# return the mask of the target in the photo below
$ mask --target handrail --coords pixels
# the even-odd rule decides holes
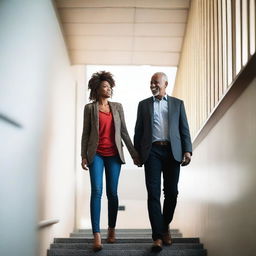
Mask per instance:
[[[193,141],[193,148],[194,150],[207,135],[214,126],[223,116],[230,107],[235,101],[242,93],[252,81],[256,76],[255,68],[256,66],[256,52],[255,54],[251,56],[248,62],[245,67],[241,70],[234,80],[225,94],[219,102],[218,104],[213,110],[209,117],[205,122],[195,137]]]
[[[11,125],[12,125],[18,128],[22,128],[22,125],[15,121],[9,117],[1,113],[0,114],[0,120],[1,120],[10,124]]]
[[[39,229],[53,225],[58,223],[61,221],[58,219],[48,219],[46,220],[40,221],[38,225],[38,227]]]

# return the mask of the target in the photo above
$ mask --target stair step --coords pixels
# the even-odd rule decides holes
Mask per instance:
[[[134,233],[136,234],[126,233],[128,234],[116,232],[116,237],[120,239],[123,238],[151,238],[151,233],[147,234],[140,234]],[[92,238],[93,236],[92,234],[82,233],[70,233],[70,237],[77,237]],[[181,238],[182,236],[182,234],[180,233],[171,233],[172,237],[175,238]],[[106,237],[108,235],[105,233],[101,233],[102,237]]]
[[[148,249],[140,250],[106,250],[104,249],[98,252],[97,251],[97,256],[147,256],[155,256],[156,254],[156,253],[151,252],[149,247]],[[157,256],[204,256],[208,255],[205,253],[207,253],[205,249],[180,249],[178,250],[174,249],[170,249],[171,247],[166,248],[165,246],[162,251],[158,253]],[[63,249],[52,249],[47,251],[47,256],[91,256],[96,254],[91,250],[83,250]]]
[[[102,229],[101,232],[102,236],[103,250],[98,252],[97,251],[97,256],[156,256],[157,253],[151,252],[152,241],[150,229],[116,229],[116,243],[112,244],[106,243],[107,229]],[[92,251],[93,237],[91,229],[80,229],[71,233],[69,238],[54,238],[54,243],[50,245],[50,248],[47,252],[47,256],[92,256],[96,254]],[[207,256],[207,250],[205,250],[198,237],[192,237],[182,238],[182,235],[178,229],[172,229],[171,232],[173,242],[173,246],[164,246],[162,251],[157,254],[157,256]]]
[[[120,244],[114,243],[116,244],[103,244],[104,248],[105,249],[110,250],[108,249],[115,250],[119,250],[142,249],[146,249],[151,247],[152,243],[140,243],[132,244],[118,243]],[[90,249],[92,248],[92,244],[87,243],[54,243],[56,244],[51,244],[50,248],[53,249],[76,249],[83,250]],[[171,247],[171,249],[203,249],[203,244],[197,243],[174,243]]]
[[[71,237],[73,238],[54,238],[54,243],[92,243],[93,239],[91,238],[77,238]],[[131,237],[131,238],[118,239],[117,238],[116,243],[152,243],[152,239],[150,238],[136,238]],[[200,239],[198,238],[173,238],[173,243],[200,243]],[[102,243],[106,243],[106,239],[102,239]]]
[[[121,233],[130,233],[134,234],[134,233],[138,234],[136,233],[143,234],[149,234],[147,233],[151,234],[152,233],[151,229],[116,229],[116,232]],[[92,230],[90,229],[80,229],[76,230],[72,233],[86,233],[91,234],[92,232]],[[171,233],[180,233],[179,229],[170,229]],[[101,233],[107,233],[107,229],[101,229]]]

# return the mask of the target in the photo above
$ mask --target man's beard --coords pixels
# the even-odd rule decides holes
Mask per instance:
[[[158,88],[157,90],[153,90],[151,91],[153,95],[154,96],[158,96],[160,92],[160,90]]]

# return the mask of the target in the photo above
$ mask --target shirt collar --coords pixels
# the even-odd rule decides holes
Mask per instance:
[[[165,94],[166,95],[162,98],[167,101],[167,94]],[[154,101],[158,100],[159,101],[155,96],[153,96],[153,101]]]

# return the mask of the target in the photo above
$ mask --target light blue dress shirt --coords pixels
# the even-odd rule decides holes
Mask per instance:
[[[169,141],[168,124],[168,104],[167,95],[166,95],[161,99],[163,100],[160,100],[155,97],[153,97],[153,125],[152,142],[159,141]]]

